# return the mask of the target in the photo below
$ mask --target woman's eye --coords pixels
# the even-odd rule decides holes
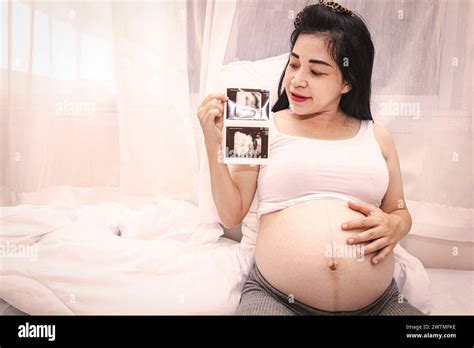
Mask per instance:
[[[291,63],[289,63],[288,66],[290,69],[294,70],[299,68],[298,65]],[[310,72],[315,76],[320,76],[325,75],[325,74],[313,71]]]

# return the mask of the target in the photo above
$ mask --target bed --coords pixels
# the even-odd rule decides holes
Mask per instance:
[[[255,217],[250,211],[242,225],[233,230],[225,230],[218,224],[200,224],[198,207],[186,201],[164,200],[159,203],[135,210],[116,203],[107,203],[85,206],[77,209],[30,205],[1,208],[2,241],[0,279],[0,314],[5,315],[28,315],[151,314],[184,315],[231,315],[240,301],[240,292],[254,258],[254,248],[256,236]],[[428,314],[473,314],[473,293],[474,271],[433,268],[424,269],[420,261],[400,246],[396,253],[396,271],[394,275],[403,294]]]

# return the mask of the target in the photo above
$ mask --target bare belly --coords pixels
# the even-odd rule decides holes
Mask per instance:
[[[256,263],[264,278],[273,286],[293,299],[313,307],[328,311],[347,311],[360,309],[375,301],[388,286],[393,276],[394,266],[393,252],[375,266],[370,262],[375,254],[361,255],[362,245],[349,245],[345,242],[349,236],[357,234],[363,230],[344,231],[340,228],[343,222],[366,216],[349,208],[344,200],[328,198],[306,201],[285,209],[261,216],[256,247]]]

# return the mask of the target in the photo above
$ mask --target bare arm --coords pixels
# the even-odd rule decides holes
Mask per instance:
[[[241,165],[232,166],[230,171],[227,165],[218,161],[220,145],[206,145],[209,164],[211,181],[212,195],[221,221],[226,228],[232,228],[240,224],[248,211],[255,195],[259,166]]]
[[[198,109],[197,113],[203,132],[208,159],[210,172],[211,186],[213,199],[217,209],[219,217],[224,226],[229,229],[234,227],[241,223],[248,211],[255,195],[259,166],[239,165],[234,166],[231,173],[227,165],[219,161],[222,139],[224,104],[228,99],[224,94],[214,93],[208,95],[202,102]]]
[[[405,200],[400,166],[398,153],[392,136],[385,128],[377,124],[376,125],[376,133],[383,149],[386,160],[389,173],[389,185],[386,193],[381,203],[380,209],[389,214],[397,219],[397,235],[399,235],[401,240],[408,233],[412,224],[412,219],[407,207]]]

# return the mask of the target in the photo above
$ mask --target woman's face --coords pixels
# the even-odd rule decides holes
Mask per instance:
[[[327,50],[325,41],[320,37],[308,34],[300,34],[290,55],[289,63],[285,72],[284,83],[289,102],[295,114],[302,115],[337,111],[341,95],[350,91],[350,86],[343,83],[342,76],[338,67],[330,55]]]

